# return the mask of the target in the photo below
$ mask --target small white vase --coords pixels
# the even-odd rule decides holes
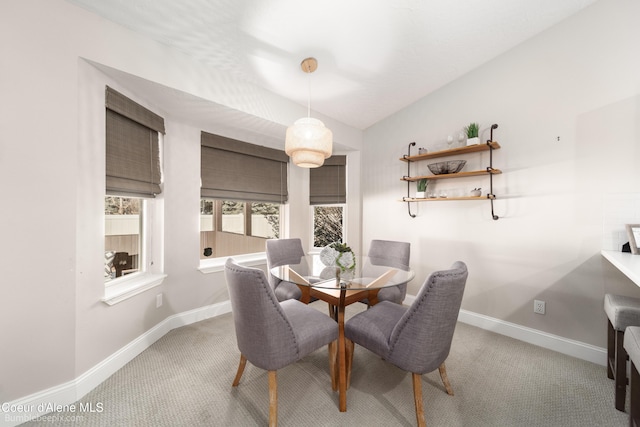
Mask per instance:
[[[419,191],[415,193],[415,198],[425,198],[425,192],[419,192]]]
[[[479,143],[479,137],[475,137],[473,138],[467,138],[467,142],[466,145],[469,146],[474,145],[478,145]]]

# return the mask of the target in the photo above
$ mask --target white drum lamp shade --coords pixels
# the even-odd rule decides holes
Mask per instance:
[[[285,140],[285,153],[290,156],[294,164],[300,167],[309,168],[314,168],[322,166],[325,159],[330,157],[332,153],[333,137],[332,132],[326,127],[322,121],[310,117],[310,79],[309,82],[309,92],[307,108],[309,116],[296,120],[293,125],[287,128]],[[309,75],[317,69],[318,64],[315,58],[310,57],[303,60],[301,64],[301,70]]]
[[[286,132],[285,147],[286,154],[290,156],[294,164],[300,167],[312,168],[322,166],[325,159],[330,157],[332,153],[332,146],[333,138],[331,130],[325,127],[322,121],[309,117],[299,119],[291,126],[289,126]]]

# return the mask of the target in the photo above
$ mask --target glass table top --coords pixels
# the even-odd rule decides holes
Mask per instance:
[[[279,279],[310,287],[328,289],[347,289],[351,290],[366,289],[373,289],[399,285],[408,282],[414,278],[415,274],[409,267],[380,259],[361,256],[350,257],[336,261],[317,254],[302,257],[298,263],[271,268],[270,273]]]

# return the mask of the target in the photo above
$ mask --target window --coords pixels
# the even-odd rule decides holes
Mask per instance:
[[[104,276],[106,285],[112,285],[128,275],[138,276],[134,273],[158,273],[162,268],[160,244],[162,240],[162,202],[156,198],[162,191],[161,145],[164,132],[164,120],[159,116],[109,87],[106,87],[106,169],[105,222],[105,262]]]
[[[316,248],[322,248],[334,242],[343,242],[344,230],[344,207],[339,205],[331,206],[313,206],[313,246]]]
[[[224,200],[226,201],[222,201],[221,212],[221,231],[223,232],[239,234],[245,234],[245,210],[246,208],[245,203],[241,202]]]
[[[261,237],[266,239],[279,238],[280,222],[280,204],[261,202],[256,202],[251,204],[251,235],[255,237]]]
[[[280,223],[280,204],[264,202],[246,202],[227,200],[221,200],[201,199],[200,258],[203,259],[228,256],[249,253],[263,252],[266,239],[279,237]]]
[[[345,234],[345,226],[344,215],[346,199],[346,156],[337,155],[326,159],[324,165],[318,168],[310,169],[310,201],[313,211],[313,244],[314,248],[320,248],[334,242],[342,242]]]
[[[105,196],[105,281],[109,281],[133,272],[139,271],[140,267],[141,243],[143,208],[143,199],[112,196]]]
[[[279,237],[282,217],[281,208],[288,198],[287,176],[288,156],[282,151],[235,140],[222,136],[201,132],[201,221],[200,258],[203,259],[264,252],[266,239]]]

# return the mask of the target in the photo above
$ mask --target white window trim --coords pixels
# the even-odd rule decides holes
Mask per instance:
[[[220,272],[224,271],[224,266],[228,258],[232,258],[241,265],[246,266],[258,266],[266,264],[266,252],[259,252],[261,253],[243,254],[235,255],[227,257],[221,257],[210,259],[201,259],[198,269],[201,273],[206,274]]]
[[[143,270],[105,282],[104,297],[100,300],[110,306],[114,305],[155,287],[159,286],[167,276],[164,272],[164,253],[163,249],[164,239],[162,226],[164,219],[164,201],[161,194],[151,204],[144,200],[142,235],[142,256],[139,262]]]
[[[164,279],[168,276],[163,273],[152,273],[141,272],[130,274],[118,280],[118,283],[105,287],[105,295],[101,301],[111,306],[123,301],[148,290],[161,285]]]

